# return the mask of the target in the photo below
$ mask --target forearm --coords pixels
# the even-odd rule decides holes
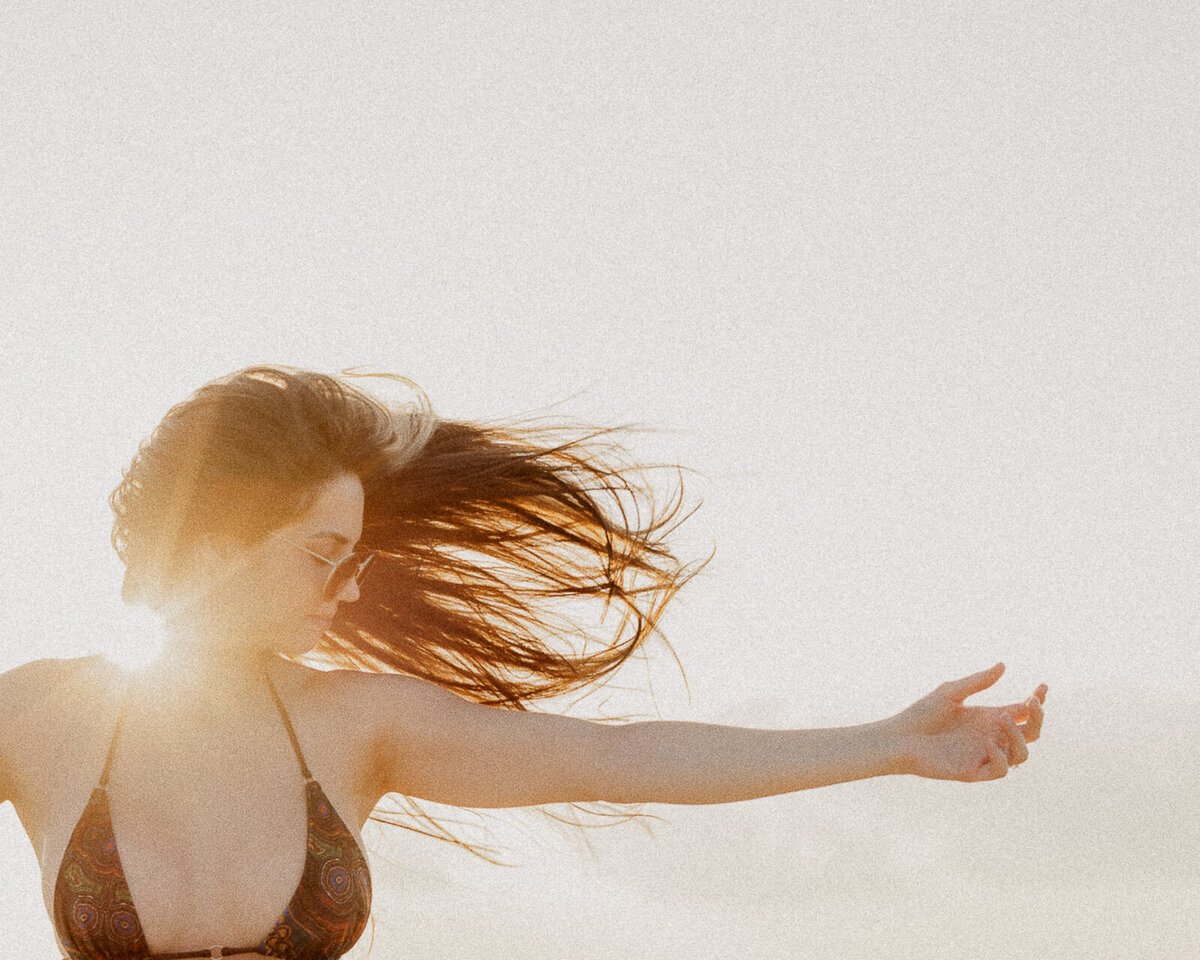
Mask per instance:
[[[903,764],[897,742],[884,722],[833,728],[790,730],[769,730],[687,722],[653,721],[614,727],[611,748],[600,762],[599,781],[600,799],[616,802],[658,802],[682,804],[723,803],[779,794],[900,772]]]

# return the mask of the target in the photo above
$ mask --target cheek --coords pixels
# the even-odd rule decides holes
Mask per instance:
[[[314,577],[305,575],[307,571],[293,568],[285,571],[263,570],[261,576],[245,583],[245,602],[252,616],[265,622],[278,623],[288,620],[299,620],[312,613],[313,609],[320,599],[320,586]]]

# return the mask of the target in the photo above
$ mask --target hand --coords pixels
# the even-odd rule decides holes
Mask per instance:
[[[1028,758],[1027,744],[1039,738],[1043,717],[1043,705],[1048,687],[1042,683],[1025,702],[998,707],[965,707],[963,700],[993,685],[1004,672],[1004,663],[999,663],[988,670],[944,684],[903,711],[882,723],[896,739],[900,757],[900,772],[931,778],[970,782],[1000,778]]]

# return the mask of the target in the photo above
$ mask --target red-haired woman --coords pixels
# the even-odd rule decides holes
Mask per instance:
[[[126,567],[122,598],[157,611],[167,638],[153,662],[127,670],[101,657],[38,660],[0,675],[0,800],[11,799],[40,859],[44,890],[61,948],[71,960],[266,956],[310,960],[340,957],[359,939],[370,912],[371,881],[359,830],[387,793],[466,807],[505,807],[571,802],[722,803],[895,773],[968,781],[996,779],[1024,760],[1041,727],[1045,685],[1023,702],[997,708],[965,707],[963,701],[997,681],[1003,665],[943,685],[895,716],[862,726],[808,730],[767,730],[682,722],[598,723],[525,709],[529,702],[603,681],[651,634],[668,599],[698,569],[679,564],[664,542],[680,521],[681,496],[659,511],[605,430],[570,434],[558,429],[439,420],[424,401],[388,405],[342,378],[282,367],[252,367],[206,385],[172,409],[141,447],[110,500],[115,516],[113,542]],[[562,613],[581,597],[617,607],[619,626],[600,646]]]

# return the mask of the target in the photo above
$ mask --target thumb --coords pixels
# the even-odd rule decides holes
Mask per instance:
[[[958,680],[950,681],[943,685],[945,693],[953,700],[960,703],[968,697],[989,687],[995,683],[1005,671],[1005,665],[1001,662],[988,669],[971,675]]]

